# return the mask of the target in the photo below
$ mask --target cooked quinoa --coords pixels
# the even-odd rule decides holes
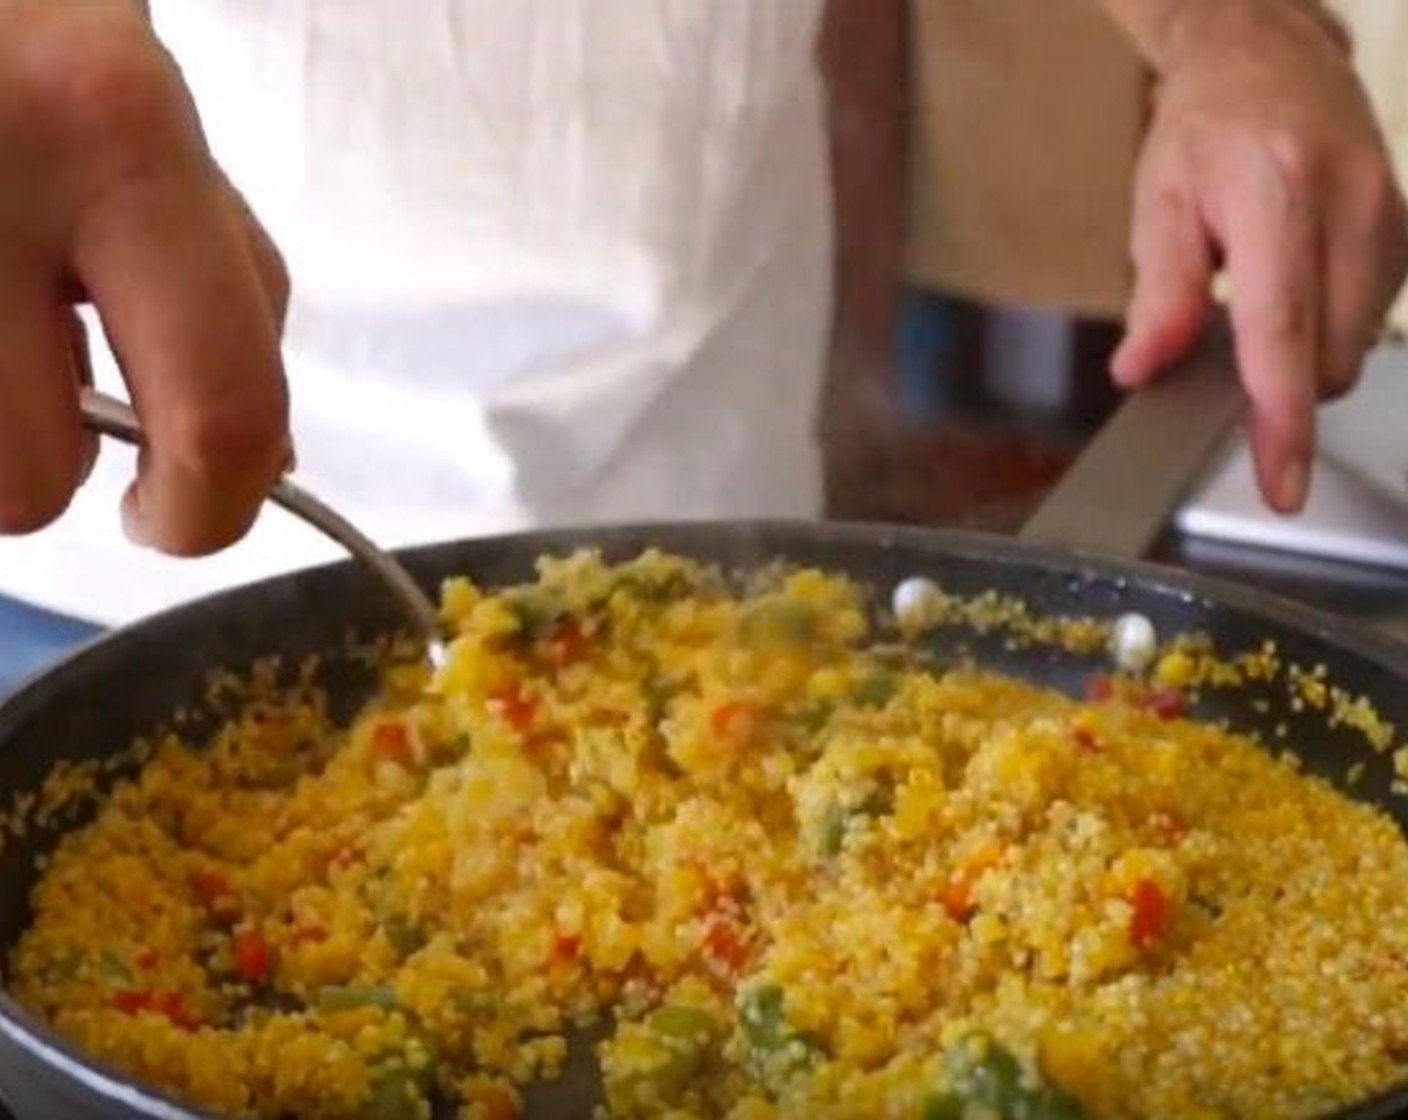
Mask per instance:
[[[46,862],[8,979],[18,998],[91,1053],[223,1116],[395,1120],[443,1116],[508,1120],[521,1112],[520,1085],[558,1073],[570,1028],[595,1024],[609,1116],[873,1118],[1292,1117],[1321,1115],[1408,1075],[1408,845],[1392,821],[1236,734],[1185,718],[1168,683],[1120,680],[1083,701],[968,666],[943,666],[876,630],[862,587],[819,570],[778,571],[739,584],[685,559],[652,553],[613,567],[588,553],[542,562],[537,582],[495,594],[460,579],[445,586],[443,610],[459,636],[436,678],[400,667],[348,729],[335,727],[315,692],[251,703],[203,748],[169,737]]]

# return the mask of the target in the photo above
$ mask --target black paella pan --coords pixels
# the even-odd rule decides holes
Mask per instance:
[[[953,594],[975,596],[990,591],[1021,601],[1035,614],[1111,618],[1133,610],[1148,616],[1163,637],[1185,632],[1205,633],[1223,655],[1252,651],[1272,640],[1286,662],[1326,667],[1331,681],[1369,700],[1387,722],[1408,731],[1408,649],[1357,626],[1249,589],[1153,566],[981,535],[808,523],[695,523],[541,532],[444,544],[402,554],[410,569],[428,589],[449,575],[465,573],[487,587],[529,579],[537,556],[590,546],[617,560],[654,546],[740,570],[778,559],[845,572],[884,595],[906,576],[925,575]],[[367,637],[395,630],[399,615],[362,571],[344,563],[277,578],[168,612],[96,640],[0,702],[0,789],[6,798],[37,789],[56,762],[105,759],[168,721],[174,711],[198,699],[212,670],[242,668],[273,652],[288,662],[316,654],[324,660],[323,680],[335,707],[350,716],[372,686],[365,667],[344,656],[349,629]],[[212,1120],[151,1089],[88,1060],[0,991],[0,1093],[20,1120]],[[1297,710],[1286,688],[1207,692],[1195,712],[1272,740],[1284,724],[1309,769],[1341,782],[1353,763],[1363,767],[1349,794],[1381,807],[1408,829],[1408,799],[1394,793],[1392,758],[1371,750],[1360,732],[1327,725],[1324,715]],[[989,666],[1075,693],[1105,659],[1035,644],[1015,649],[997,633],[981,634],[950,625],[925,637],[940,654],[970,656]],[[80,817],[7,839],[0,856],[0,955],[7,956],[28,921],[28,896],[36,877],[36,860]],[[528,1119],[590,1117],[597,1091],[587,1047],[576,1045],[564,1079],[528,1092]],[[1339,1114],[1357,1120],[1408,1115],[1408,1084]]]

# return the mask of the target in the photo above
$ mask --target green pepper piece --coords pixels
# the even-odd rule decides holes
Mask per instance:
[[[547,592],[537,588],[525,588],[505,593],[504,604],[517,620],[520,634],[531,640],[536,640],[547,636],[565,612],[561,604]]]
[[[423,1051],[424,1061],[412,1066],[407,1062],[410,1077],[423,1093],[429,1094],[435,1089],[440,1062],[439,1052],[433,1039],[417,1021],[412,1025],[408,1046],[417,1046]]]
[[[757,1050],[776,1050],[782,1045],[785,1022],[783,1015],[783,993],[780,987],[773,985],[764,985],[748,989],[739,1000],[740,1019],[744,1034],[750,1046]]]
[[[105,979],[115,981],[121,984],[130,985],[135,982],[131,971],[124,962],[113,954],[108,952],[104,952],[95,957],[95,968],[99,975]]]
[[[490,993],[480,989],[458,989],[451,992],[448,997],[450,1004],[460,1013],[467,1016],[477,1016],[492,1008],[496,1002]]]
[[[877,671],[859,681],[852,693],[852,699],[859,707],[879,709],[885,707],[896,693],[899,681],[891,674]]]
[[[825,856],[834,856],[840,854],[848,828],[848,815],[838,806],[832,806],[828,812],[822,826],[819,844],[821,854]]]
[[[803,730],[812,734],[820,733],[831,720],[835,712],[836,706],[833,701],[819,700],[807,704],[796,710],[793,717]]]
[[[924,1098],[923,1120],[968,1120],[979,1116],[996,1120],[1085,1120],[1085,1110],[1078,1100],[1033,1072],[1024,1070],[1014,1054],[986,1035],[976,1033],[963,1038],[951,1048],[945,1058],[945,1086]]]
[[[745,646],[755,649],[795,646],[809,641],[814,637],[817,619],[814,611],[808,604],[784,598],[772,598],[755,602],[746,612],[741,623],[740,638]]]
[[[809,1033],[796,1031],[784,1017],[784,996],[781,988],[775,985],[763,985],[746,990],[740,997],[738,1007],[742,1030],[751,1050],[755,1067],[765,1076],[770,1073],[795,1073],[812,1064],[823,1052],[820,1039]]]
[[[658,674],[647,677],[642,685],[642,695],[645,702],[649,721],[653,725],[658,725],[668,713],[669,705],[681,689],[680,682]]]
[[[413,1072],[402,1065],[382,1064],[372,1075],[369,1097],[357,1114],[357,1120],[420,1120],[425,1102],[425,1097],[418,1087]]]
[[[49,983],[62,983],[72,980],[78,975],[83,959],[81,955],[69,952],[64,952],[47,962],[44,967],[43,972]]]
[[[646,1025],[664,1044],[668,1053],[659,1064],[637,1076],[636,1083],[647,1088],[647,1095],[663,1105],[678,1102],[703,1066],[717,1028],[712,1017],[704,1010],[683,1005],[669,1004],[659,1008],[648,1017]]]
[[[391,914],[383,918],[382,924],[386,937],[396,951],[403,959],[412,955],[424,946],[426,942],[425,934],[407,917],[397,914]]]
[[[624,571],[618,576],[615,586],[646,603],[659,604],[681,597],[692,590],[691,581],[683,572],[671,571],[662,576],[657,573],[647,574],[637,570]]]
[[[892,781],[882,776],[877,776],[875,787],[866,795],[856,811],[861,815],[874,818],[888,815],[894,811],[895,791]]]
[[[393,988],[385,986],[373,986],[331,985],[320,988],[316,994],[314,1003],[317,1010],[325,1012],[335,1012],[375,1007],[385,1010],[395,1010],[399,1004]]]
[[[1032,1120],[1085,1120],[1086,1114],[1084,1107],[1077,1098],[1055,1086],[1047,1085],[1044,1091],[1038,1096],[1033,1109],[1029,1114]]]
[[[712,1016],[702,1009],[678,1004],[665,1004],[654,1011],[648,1019],[648,1025],[652,1031],[668,1039],[684,1041],[697,1045],[707,1041],[715,1032],[717,1026]]]
[[[47,963],[43,971],[50,983],[61,983],[73,980],[84,974],[123,986],[132,986],[135,982],[132,972],[124,962],[112,953],[106,952],[95,955],[90,955],[69,951],[63,951]]]

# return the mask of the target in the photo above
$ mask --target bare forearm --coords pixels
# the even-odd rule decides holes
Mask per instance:
[[[1101,4],[1115,22],[1121,26],[1145,59],[1157,73],[1165,74],[1186,47],[1189,36],[1205,35],[1212,26],[1206,20],[1239,20],[1256,15],[1257,8],[1274,5],[1284,10],[1289,4],[1300,18],[1313,22],[1345,48],[1349,48],[1348,35],[1336,16],[1317,0],[1100,0]]]
[[[872,358],[889,345],[899,290],[904,169],[904,0],[828,0],[821,46],[821,64],[827,84],[836,231],[835,342],[839,350]]]

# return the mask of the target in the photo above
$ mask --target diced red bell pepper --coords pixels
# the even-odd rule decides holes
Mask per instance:
[[[226,875],[218,869],[198,869],[188,876],[188,885],[203,907],[217,920],[227,922],[235,920],[239,913],[239,902]]]
[[[194,1027],[194,1021],[186,1012],[182,996],[175,992],[126,989],[116,993],[113,998],[113,1007],[124,1014],[135,1015],[148,1012],[162,1016],[176,1026],[188,1030]]]
[[[706,924],[703,941],[706,954],[716,966],[730,973],[735,973],[746,963],[749,953],[747,942],[740,933],[735,923],[724,917],[715,917]]]
[[[706,913],[717,913],[736,917],[742,914],[749,900],[749,886],[745,879],[736,874],[715,875],[701,868],[701,873],[704,879],[702,904],[700,910]]]
[[[1174,688],[1158,687],[1151,691],[1145,701],[1145,706],[1162,720],[1168,721],[1181,717],[1186,710],[1186,703],[1182,694]]]
[[[372,732],[371,742],[374,752],[382,758],[408,768],[414,764],[414,751],[409,730],[403,721],[395,719],[386,719],[377,723]]]
[[[953,872],[944,887],[939,893],[939,900],[949,915],[956,921],[967,921],[976,907],[974,892],[979,880],[985,872],[998,864],[1002,857],[1002,849],[997,842],[989,842]]]
[[[1129,925],[1129,936],[1132,943],[1137,949],[1143,950],[1163,935],[1167,920],[1168,902],[1161,887],[1152,879],[1145,877],[1137,881],[1131,893],[1130,900],[1133,910]]]
[[[575,617],[569,615],[560,619],[544,641],[545,649],[549,659],[558,666],[564,666],[579,661],[587,655],[591,644],[580,623]]]
[[[576,960],[580,954],[581,944],[581,938],[579,934],[559,932],[554,935],[550,951],[550,962],[554,964],[567,964]]]
[[[227,878],[221,871],[214,869],[197,869],[188,876],[188,884],[202,904],[208,907],[231,894],[231,888]]]
[[[267,982],[272,970],[272,950],[263,935],[258,930],[239,930],[232,937],[232,955],[236,974],[247,983],[260,984]]]
[[[598,707],[590,710],[584,715],[584,721],[587,726],[598,728],[616,728],[624,726],[629,722],[629,717],[626,712],[610,708]]]
[[[537,702],[533,697],[526,695],[518,685],[513,685],[498,692],[491,698],[499,714],[513,730],[522,733],[530,729],[534,722],[537,710]]]
[[[945,910],[952,919],[959,922],[966,921],[972,914],[974,907],[972,895],[972,882],[965,878],[953,876],[940,893],[939,899]]]
[[[327,859],[327,866],[329,870],[336,869],[344,869],[355,865],[364,859],[363,853],[353,845],[344,845],[330,854]]]
[[[1106,702],[1115,696],[1115,683],[1113,678],[1106,674],[1094,674],[1086,680],[1084,689],[1086,699],[1093,702]]]
[[[743,739],[751,737],[757,727],[760,717],[759,707],[755,703],[745,700],[729,700],[721,703],[714,708],[711,717],[711,729],[715,737],[723,739]]]
[[[1082,753],[1091,754],[1099,753],[1101,746],[1098,738],[1093,730],[1083,725],[1076,725],[1073,729],[1073,736],[1078,748]]]

